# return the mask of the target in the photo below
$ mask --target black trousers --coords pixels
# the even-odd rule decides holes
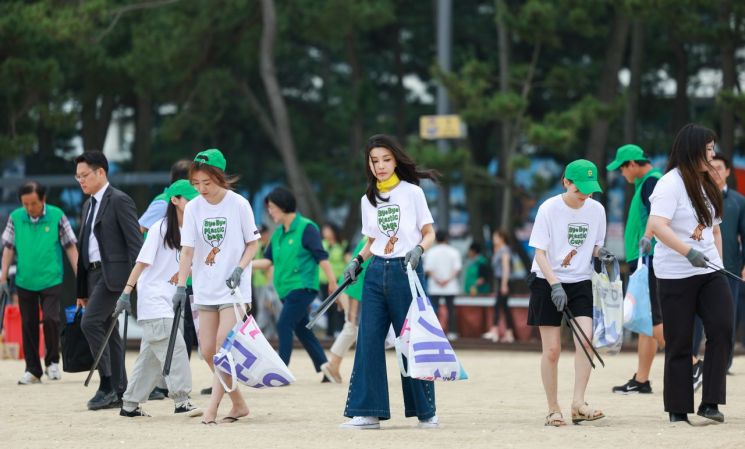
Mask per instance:
[[[733,318],[734,314],[730,290],[726,278],[719,272],[678,279],[658,279],[658,291],[662,308],[666,346],[665,351],[664,384],[664,401],[665,411],[673,413],[692,413],[694,409],[694,395],[692,379],[692,350],[691,345],[695,315],[701,317],[707,337],[705,349],[705,361],[703,369],[703,383],[702,402],[716,404],[726,404],[726,374],[729,357],[732,347]]]
[[[102,268],[88,272],[88,290],[89,294],[88,301],[81,323],[82,330],[89,344],[92,354],[96,356],[104,344],[104,340],[116,303],[121,292],[109,291],[104,282]],[[123,365],[124,359],[124,349],[122,339],[119,333],[118,324],[116,324],[114,331],[109,339],[98,366],[99,375],[103,377],[111,377],[111,385],[121,397],[127,386],[126,370]]]
[[[43,317],[43,329],[46,349],[45,354],[45,366],[59,362],[60,332],[60,312],[59,297],[62,288],[62,284],[39,291],[26,290],[18,286],[19,306],[22,322],[22,338],[25,358],[26,370],[37,377],[41,377],[43,373],[39,356],[39,306],[41,305]]]
[[[496,278],[495,284],[496,286],[496,300],[494,308],[494,317],[493,326],[499,326],[500,309],[504,311],[506,323],[506,329],[509,330],[515,331],[514,321],[508,304],[509,292],[506,296],[501,293],[501,278]]]
[[[455,295],[431,295],[430,299],[433,306],[437,312],[439,318],[439,305],[440,299],[444,299],[446,306],[448,318],[447,333],[458,333],[457,326],[457,318],[454,301],[455,299]]]

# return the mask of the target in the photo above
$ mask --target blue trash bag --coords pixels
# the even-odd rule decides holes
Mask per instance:
[[[649,273],[648,266],[644,264],[640,260],[636,271],[630,276],[627,290],[624,300],[624,328],[634,332],[649,336],[653,336],[652,314],[651,309],[649,285]]]

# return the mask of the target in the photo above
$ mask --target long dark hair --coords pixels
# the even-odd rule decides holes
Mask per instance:
[[[235,175],[228,175],[218,168],[210,165],[196,162],[193,161],[188,173],[188,179],[191,180],[196,172],[202,171],[207,174],[215,184],[219,185],[219,186],[228,190],[233,190],[233,188],[239,179],[239,176]]]
[[[720,190],[708,172],[702,172],[702,164],[708,165],[710,170],[714,169],[706,159],[706,145],[712,142],[716,142],[717,137],[714,131],[696,124],[687,124],[679,131],[674,141],[666,172],[676,168],[680,170],[687,194],[694,208],[698,222],[709,227],[713,225],[713,218],[707,203],[713,205],[715,217],[721,217],[723,212],[723,198]]]
[[[397,140],[392,136],[381,134],[370,136],[366,145],[365,154],[365,167],[368,183],[366,194],[369,201],[373,206],[377,206],[377,201],[387,201],[389,198],[382,197],[377,187],[377,179],[370,168],[370,151],[375,148],[386,148],[392,153],[396,161],[396,165],[395,172],[399,178],[412,184],[419,185],[421,179],[430,179],[436,182],[439,174],[436,170],[426,170],[418,169],[414,160],[406,154]]]
[[[178,212],[176,207],[169,199],[165,218],[161,223],[161,234],[164,235],[163,247],[178,250],[182,249],[180,244],[181,238],[180,230],[178,224]],[[166,227],[165,234],[163,231],[164,224]]]

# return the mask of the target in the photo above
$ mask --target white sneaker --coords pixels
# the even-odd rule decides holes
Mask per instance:
[[[453,332],[448,332],[447,335],[448,340],[453,341],[458,340],[459,336],[458,334]]]
[[[379,418],[375,417],[367,416],[357,416],[344,423],[339,426],[340,428],[349,429],[358,429],[362,430],[367,429],[380,429]]]
[[[426,420],[420,420],[419,419],[418,428],[423,429],[429,429],[438,428],[439,426],[439,420],[437,416],[436,415]]]
[[[41,384],[41,378],[37,377],[30,373],[31,372],[26,371],[22,377],[22,378],[18,380],[18,384],[21,385]]]
[[[61,372],[59,366],[60,365],[56,363],[52,363],[45,370],[46,374],[50,380],[60,380],[61,378]]]

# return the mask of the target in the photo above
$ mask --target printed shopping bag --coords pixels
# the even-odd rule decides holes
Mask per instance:
[[[622,282],[616,274],[613,281],[609,280],[606,264],[602,264],[602,273],[593,273],[592,281],[593,295],[593,345],[596,349],[600,349],[609,354],[615,354],[620,351],[623,339],[623,300]],[[619,266],[616,260],[612,266],[612,271],[619,274]]]
[[[649,270],[647,265],[642,263],[642,258],[640,257],[637,264],[637,268],[634,273],[630,276],[626,294],[624,298],[624,322],[623,327],[634,332],[651,336],[653,335],[653,329],[649,285]]]
[[[217,370],[218,377],[226,392],[234,391],[237,387],[237,382],[256,388],[284,386],[294,382],[295,378],[287,367],[265,338],[253,317],[249,314],[244,322],[238,311],[238,304],[233,304],[237,319],[237,323],[228,334],[219,351],[213,358],[214,365]],[[229,376],[231,382],[230,387],[224,380],[225,375]]]
[[[400,369],[403,376],[424,380],[439,381],[466,380],[468,376],[460,363],[440,325],[431,303],[427,297],[415,271],[407,266],[407,273],[412,296],[412,301],[400,334],[395,340],[395,346]]]

